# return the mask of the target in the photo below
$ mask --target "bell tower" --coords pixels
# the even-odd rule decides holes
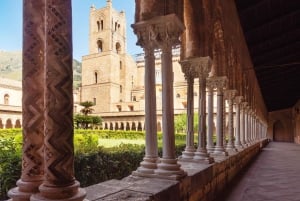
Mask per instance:
[[[124,53],[126,49],[126,20],[124,11],[119,12],[115,10],[112,6],[112,0],[107,0],[106,6],[100,9],[97,9],[93,6],[91,6],[90,13],[90,19],[89,42],[89,54],[100,53],[102,52],[113,51],[117,53]]]
[[[134,72],[136,69],[136,64],[132,57],[126,53],[126,16],[124,11],[118,11],[113,8],[112,4],[112,0],[107,0],[104,7],[97,9],[93,4],[90,8],[89,33],[89,54],[82,57],[82,75],[81,102],[88,101],[94,102],[94,112],[100,115],[103,112],[111,112],[120,111],[120,107],[115,106],[131,100],[131,94],[132,84],[127,80],[133,80],[136,75]]]

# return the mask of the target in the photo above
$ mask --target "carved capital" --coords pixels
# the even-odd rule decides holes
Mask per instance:
[[[182,71],[185,75],[190,74],[195,78],[207,78],[209,73],[210,72],[212,63],[210,57],[199,57],[195,58],[192,58],[184,60],[180,62],[182,70]]]
[[[243,100],[243,96],[236,96],[234,101],[235,101],[236,104],[241,104]]]
[[[228,100],[234,101],[233,100],[235,97],[237,93],[237,90],[226,90],[225,93],[225,98]]]
[[[248,105],[248,103],[247,102],[243,102],[242,101],[241,106],[243,110],[247,110],[246,109]]]
[[[225,88],[227,84],[228,80],[226,76],[222,76],[218,77],[211,77],[207,78],[207,86],[211,88],[215,88],[219,91],[223,91]]]
[[[185,28],[183,24],[175,14],[168,15],[155,17],[149,20],[145,21],[141,21],[137,23],[132,25],[134,32],[137,36],[138,39],[136,44],[144,48],[153,48],[155,49],[162,48],[173,46],[179,44],[180,42],[179,38]]]

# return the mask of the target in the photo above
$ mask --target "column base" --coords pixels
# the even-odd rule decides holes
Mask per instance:
[[[213,156],[228,156],[228,152],[223,148],[225,147],[218,147],[216,146],[213,153],[212,152]]]
[[[18,186],[8,191],[8,195],[11,199],[12,197],[11,201],[29,201],[31,195],[36,193],[39,191],[38,188],[42,182],[43,181],[37,181],[25,182],[20,179],[19,179],[16,184]]]
[[[206,149],[202,149],[204,148],[200,149],[200,150],[198,149],[195,153],[194,160],[198,162],[203,162],[209,164],[213,163],[214,161],[215,160],[211,157],[210,156]]]
[[[180,168],[181,165],[177,163],[177,159],[161,159],[161,163],[158,164],[158,169],[155,170],[155,174],[157,174],[159,178],[175,180],[179,180],[186,176],[187,175],[185,171]]]
[[[207,152],[210,154],[214,152],[215,148],[214,146],[207,146]]]
[[[157,157],[146,157],[146,156],[142,159],[144,160],[140,163],[140,167],[135,171],[133,172],[138,172],[142,174],[154,174],[154,170],[157,169],[157,165],[159,162],[159,158]]]
[[[195,154],[195,149],[187,149],[186,147],[185,151],[183,151],[181,156],[179,157],[182,159],[193,159],[193,158]]]
[[[226,151],[230,153],[234,153],[238,152],[237,148],[233,145],[227,145],[226,150]]]
[[[84,199],[86,195],[86,191],[84,189],[80,188],[79,187],[79,183],[80,182],[76,181],[73,185],[64,187],[54,186],[50,186],[50,187],[43,184],[39,187],[40,193],[35,194],[31,196],[30,201],[83,201],[87,199]]]
[[[241,144],[236,144],[235,147],[238,151],[240,151],[244,149],[243,145]]]

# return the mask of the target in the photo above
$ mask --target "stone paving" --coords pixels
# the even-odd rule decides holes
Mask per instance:
[[[300,145],[290,143],[272,142],[267,145],[249,167],[241,174],[238,177],[232,184],[230,188],[217,201],[300,201]]]

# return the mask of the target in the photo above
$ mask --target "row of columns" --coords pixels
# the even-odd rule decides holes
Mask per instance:
[[[187,82],[187,128],[186,147],[179,160],[210,163],[214,162],[213,157],[227,157],[228,153],[235,152],[265,137],[265,134],[258,136],[258,131],[263,132],[264,127],[260,121],[256,118],[254,113],[243,99],[243,96],[237,96],[237,90],[226,90],[228,79],[224,76],[216,76],[208,77],[211,67],[211,61],[209,57],[198,57],[184,60],[180,62]],[[135,33],[138,37],[138,44],[144,49],[145,55],[145,119],[146,145],[145,156],[138,169],[132,175],[151,177],[160,177],[172,179],[178,179],[186,175],[180,167],[175,155],[174,113],[173,100],[172,47],[178,43],[178,39],[184,27],[175,15],[167,15],[153,18],[147,21],[142,21],[132,25]],[[155,78],[155,62],[154,49],[161,49],[162,71],[162,109],[163,151],[162,158],[159,158],[157,152],[157,132]],[[193,123],[194,113],[194,81],[197,77],[199,81],[199,115],[198,144],[196,149],[194,145],[194,127]],[[217,91],[217,107],[216,144],[214,146],[213,135],[213,125],[214,91]],[[224,132],[225,128],[225,99],[228,103],[228,114],[229,130],[228,143],[226,144]],[[235,121],[236,128],[234,128],[234,105],[236,114]],[[208,97],[208,111],[206,112],[206,97]],[[207,130],[206,127],[206,113],[208,114]]]
[[[145,53],[145,121],[146,145],[145,156],[139,168],[133,172],[133,175],[150,177],[159,177],[171,179],[179,179],[187,174],[180,168],[180,165],[177,161],[175,154],[174,112],[173,87],[173,76],[172,47],[179,44],[179,38],[185,27],[175,14],[171,14],[169,15],[156,17],[151,19],[151,20],[139,22],[133,25],[134,31],[138,38],[137,44],[143,48]],[[157,136],[157,121],[156,112],[157,108],[156,103],[155,80],[155,61],[154,50],[156,49],[161,49],[162,89],[162,120],[163,142],[163,151],[161,159],[158,157]]]

